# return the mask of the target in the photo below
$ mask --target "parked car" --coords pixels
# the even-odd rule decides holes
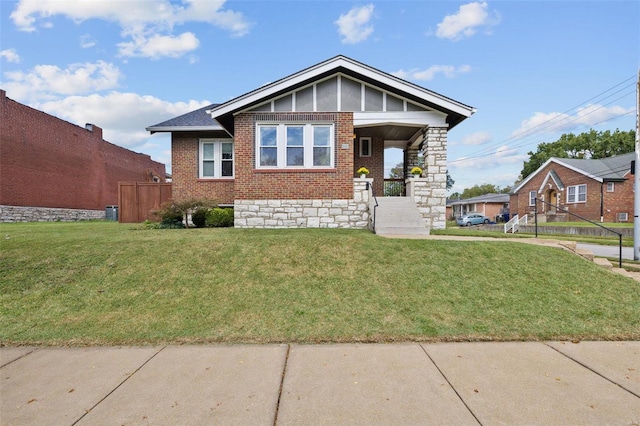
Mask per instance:
[[[483,215],[475,213],[472,213],[458,218],[456,222],[460,226],[466,226],[482,224],[487,224],[491,222],[489,218]]]

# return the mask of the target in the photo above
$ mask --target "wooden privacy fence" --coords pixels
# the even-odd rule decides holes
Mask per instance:
[[[151,211],[159,209],[162,204],[171,200],[172,196],[172,183],[152,183],[130,182],[118,182],[119,190],[119,223],[140,223],[147,219],[154,220],[154,218]]]

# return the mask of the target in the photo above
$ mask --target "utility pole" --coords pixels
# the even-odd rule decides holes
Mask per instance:
[[[640,260],[640,178],[640,68],[638,74],[636,108],[636,124],[635,147],[635,173],[633,177],[634,181],[634,260]]]

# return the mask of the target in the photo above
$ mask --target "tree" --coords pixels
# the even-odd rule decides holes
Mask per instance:
[[[572,133],[564,134],[555,142],[544,142],[538,145],[536,152],[528,152],[529,160],[524,162],[520,177],[521,181],[535,171],[551,157],[566,158],[578,158],[593,159],[604,158],[631,152],[635,151],[635,131],[631,130],[626,132],[617,129],[613,132],[609,131],[596,131],[592,129],[588,132],[585,132],[578,135]]]
[[[453,186],[455,183],[455,182],[451,177],[447,169],[446,174],[446,190],[450,190]]]
[[[401,162],[391,169],[390,174],[390,178],[393,179],[400,179],[404,178],[404,166],[403,162]]]
[[[475,197],[486,194],[493,193],[500,193],[501,191],[500,187],[492,184],[484,183],[486,184],[472,186],[474,187],[464,189],[460,197],[462,199],[466,199]]]

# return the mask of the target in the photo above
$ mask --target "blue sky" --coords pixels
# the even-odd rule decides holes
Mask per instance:
[[[457,192],[476,184],[491,183],[503,187],[514,183],[530,150],[535,150],[538,143],[556,141],[561,133],[635,128],[636,79],[640,62],[640,1],[370,1],[315,1],[107,0],[0,0],[0,85],[8,97],[81,126],[88,122],[103,127],[105,140],[149,155],[171,167],[169,135],[149,135],[144,128],[211,103],[222,102],[337,55],[342,54],[477,108],[477,113],[449,132],[448,165]],[[395,152],[385,157],[387,169],[401,160]]]

